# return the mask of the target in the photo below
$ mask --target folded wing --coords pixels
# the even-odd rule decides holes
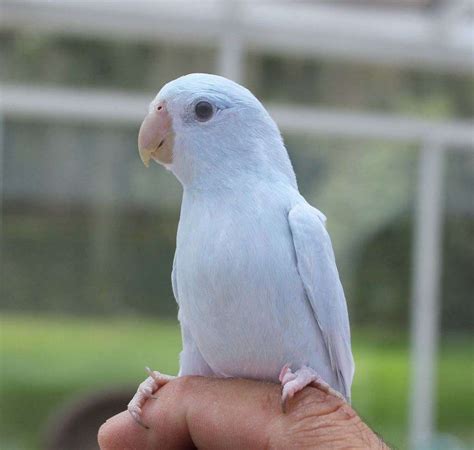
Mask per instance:
[[[298,271],[318,324],[321,330],[330,358],[331,366],[343,388],[342,394],[350,401],[351,386],[354,372],[354,363],[351,350],[350,331],[346,301],[336,265],[332,245],[324,224],[325,216],[316,209],[307,204],[299,204],[290,210],[288,217],[296,255]]]

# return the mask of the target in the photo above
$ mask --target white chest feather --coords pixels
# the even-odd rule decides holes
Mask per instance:
[[[221,376],[243,376],[274,380],[283,365],[290,360],[295,362],[308,363],[308,355],[325,352],[322,348],[318,351],[318,330],[297,271],[293,243],[287,219],[287,210],[284,205],[264,204],[263,199],[254,200],[242,198],[233,204],[202,204],[198,202],[187,206],[187,210],[182,214],[178,236],[176,268],[180,307],[201,352],[208,363]]]

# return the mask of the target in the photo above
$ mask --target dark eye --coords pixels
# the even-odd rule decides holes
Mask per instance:
[[[212,116],[214,111],[212,106],[209,102],[205,101],[199,101],[195,106],[195,113],[198,120],[203,122],[209,120]]]

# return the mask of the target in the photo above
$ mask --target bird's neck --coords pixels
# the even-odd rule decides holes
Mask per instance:
[[[300,195],[297,188],[284,179],[275,180],[247,178],[234,185],[228,184],[222,185],[215,189],[211,189],[206,186],[186,187],[183,190],[183,199],[181,212],[185,211],[189,214],[200,214],[204,211],[212,211],[212,215],[221,214],[227,214],[231,210],[236,208],[241,211],[249,209],[254,211],[257,204],[261,208],[265,208],[265,205],[272,204],[277,200],[283,204],[291,204],[291,200]]]
[[[256,191],[263,186],[287,186],[291,188],[297,189],[296,179],[291,165],[283,167],[273,164],[263,163],[261,164],[250,164],[246,166],[241,164],[229,164],[225,166],[222,164],[216,167],[211,164],[207,166],[200,165],[193,168],[193,172],[186,177],[180,177],[176,174],[182,185],[184,191],[194,195],[206,194],[204,195],[237,194],[241,193],[244,195]]]
[[[191,197],[211,197],[243,195],[258,191],[264,183],[268,184],[279,181],[273,175],[253,173],[232,173],[228,175],[213,173],[201,178],[196,178],[186,183],[183,183],[183,192]]]
[[[251,135],[228,141],[218,146],[196,141],[189,142],[182,138],[180,142],[174,145],[180,145],[175,154],[172,170],[185,189],[190,192],[211,192],[252,190],[256,185],[260,185],[262,180],[271,183],[287,183],[297,189],[296,178],[286,150],[279,134],[270,133],[268,140],[263,141]]]

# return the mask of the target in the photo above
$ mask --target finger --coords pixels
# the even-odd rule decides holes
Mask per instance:
[[[267,448],[268,426],[280,412],[280,390],[278,385],[271,383],[264,383],[241,379],[220,379],[203,378],[195,380],[197,385],[192,391],[188,405],[187,421],[192,439],[197,448],[210,449],[224,449],[229,450]]]
[[[182,377],[168,383],[157,392],[157,402],[148,402],[143,409],[143,418],[150,427],[147,431],[135,423],[128,413],[122,413],[110,419],[100,428],[99,441],[102,450],[110,450],[120,448],[137,448],[147,450],[192,448],[221,449],[263,448],[288,449],[309,447],[322,448],[386,448],[377,437],[361,420],[347,403],[314,387],[307,387],[290,399],[292,406],[287,414],[282,414],[279,403],[281,398],[280,387],[276,384],[237,379],[221,379],[198,377]]]
[[[132,449],[154,450],[159,449],[187,449],[194,448],[187,428],[185,410],[181,402],[177,401],[176,389],[166,389],[165,385],[159,392],[159,400],[155,402],[147,402],[143,408],[142,419],[150,429],[146,429],[135,422],[128,412],[123,412],[107,420],[101,427],[98,434],[98,440],[101,450]]]
[[[282,414],[280,403],[281,397],[279,385],[240,379],[210,379],[194,377],[195,386],[188,399],[187,421],[192,439],[198,448],[235,450],[245,448],[297,449],[302,448],[346,448],[387,449],[374,433],[362,422],[355,412],[345,401],[313,387],[307,387],[288,400],[292,404],[287,414]]]

